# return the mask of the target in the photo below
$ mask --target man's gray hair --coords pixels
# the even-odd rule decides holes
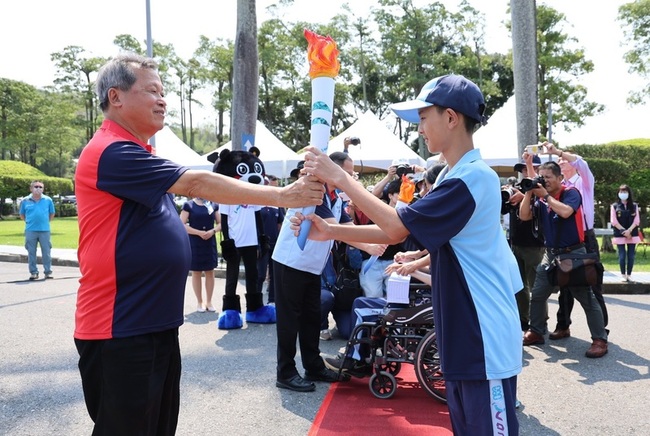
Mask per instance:
[[[133,86],[137,79],[135,72],[138,69],[149,69],[158,70],[158,65],[153,59],[136,54],[127,52],[119,55],[111,59],[105,64],[99,70],[96,82],[96,91],[99,101],[101,110],[105,111],[109,108],[108,93],[111,88],[116,88],[126,92]]]

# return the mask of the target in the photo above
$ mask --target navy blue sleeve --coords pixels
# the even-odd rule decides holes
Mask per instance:
[[[571,206],[574,212],[578,210],[581,205],[582,199],[580,193],[575,189],[566,189],[562,197],[562,203]]]
[[[448,242],[464,228],[474,212],[476,204],[466,184],[459,178],[445,180],[431,192],[411,205],[397,210],[402,222],[419,244],[431,251],[439,248]]]
[[[130,142],[117,142],[110,145],[104,150],[99,161],[98,176],[98,188],[108,192],[118,197],[130,200],[152,208],[188,168],[177,164],[166,159],[154,156],[137,144]]]

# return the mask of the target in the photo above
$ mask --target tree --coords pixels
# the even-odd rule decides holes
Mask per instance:
[[[554,9],[541,4],[537,8],[537,42],[538,64],[538,88],[539,102],[540,136],[546,139],[548,131],[548,103],[552,104],[552,117],[553,126],[561,122],[567,130],[584,125],[584,120],[588,117],[601,113],[604,109],[603,105],[587,100],[587,89],[578,82],[580,77],[593,71],[594,63],[586,59],[583,48],[570,49],[570,45],[578,41],[564,32],[562,27],[565,22],[565,16]]]
[[[638,74],[645,79],[650,79],[650,4],[650,0],[637,0],[623,5],[619,9],[618,20],[622,22],[624,31],[625,38],[630,49],[625,55],[624,59],[630,65],[629,72]],[[627,101],[632,104],[644,104],[647,97],[650,96],[650,80],[643,89],[636,92],[632,91]]]
[[[258,56],[257,35],[256,0],[237,0],[237,28],[236,32],[233,83],[233,101],[231,119],[231,128],[232,150],[241,150],[243,146],[243,137],[251,135],[254,137],[258,110]]]
[[[218,39],[214,42],[210,41],[207,37],[201,35],[199,43],[199,48],[195,51],[194,56],[198,63],[197,79],[207,86],[213,86],[215,89],[213,96],[212,107],[216,110],[217,114],[216,130],[217,144],[222,144],[225,138],[224,125],[224,115],[231,108],[233,73],[234,45],[231,40]]]
[[[513,85],[511,64],[505,56],[497,54],[487,54],[484,46],[483,26],[480,14],[465,2],[461,3],[461,10],[456,13],[449,12],[442,3],[436,2],[421,8],[416,8],[411,0],[380,0],[381,9],[377,10],[374,15],[381,35],[381,57],[385,64],[385,96],[388,102],[402,101],[415,96],[426,82],[432,78],[447,73],[462,74],[479,85],[485,95],[488,116],[504,104],[512,93]],[[402,121],[398,121],[399,134],[406,143],[410,133],[415,130],[415,126],[402,127]]]
[[[68,94],[82,103],[85,111],[85,118],[86,142],[91,139],[98,126],[99,105],[96,99],[94,87],[94,80],[90,77],[96,74],[101,66],[106,62],[105,58],[89,56],[82,47],[76,46],[67,46],[62,51],[51,54],[51,59],[55,64],[57,68],[56,77],[54,81],[55,86],[61,91]]]

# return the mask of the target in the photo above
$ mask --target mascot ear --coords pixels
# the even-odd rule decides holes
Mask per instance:
[[[207,159],[208,161],[214,164],[216,163],[219,157],[218,153],[215,152],[208,154]]]
[[[219,159],[222,160],[226,159],[227,157],[231,152],[231,150],[225,149],[219,154]]]
[[[259,158],[261,152],[260,151],[258,147],[252,146],[248,151],[256,157]]]

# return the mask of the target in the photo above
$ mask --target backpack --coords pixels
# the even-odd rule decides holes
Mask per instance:
[[[336,273],[336,280],[331,290],[335,297],[334,304],[334,310],[341,311],[351,311],[353,301],[364,294],[361,287],[359,278],[360,268],[353,268],[350,263],[350,253],[354,251],[348,251],[348,245],[341,242],[335,242],[332,251],[333,262]],[[359,252],[359,258],[361,257]]]

